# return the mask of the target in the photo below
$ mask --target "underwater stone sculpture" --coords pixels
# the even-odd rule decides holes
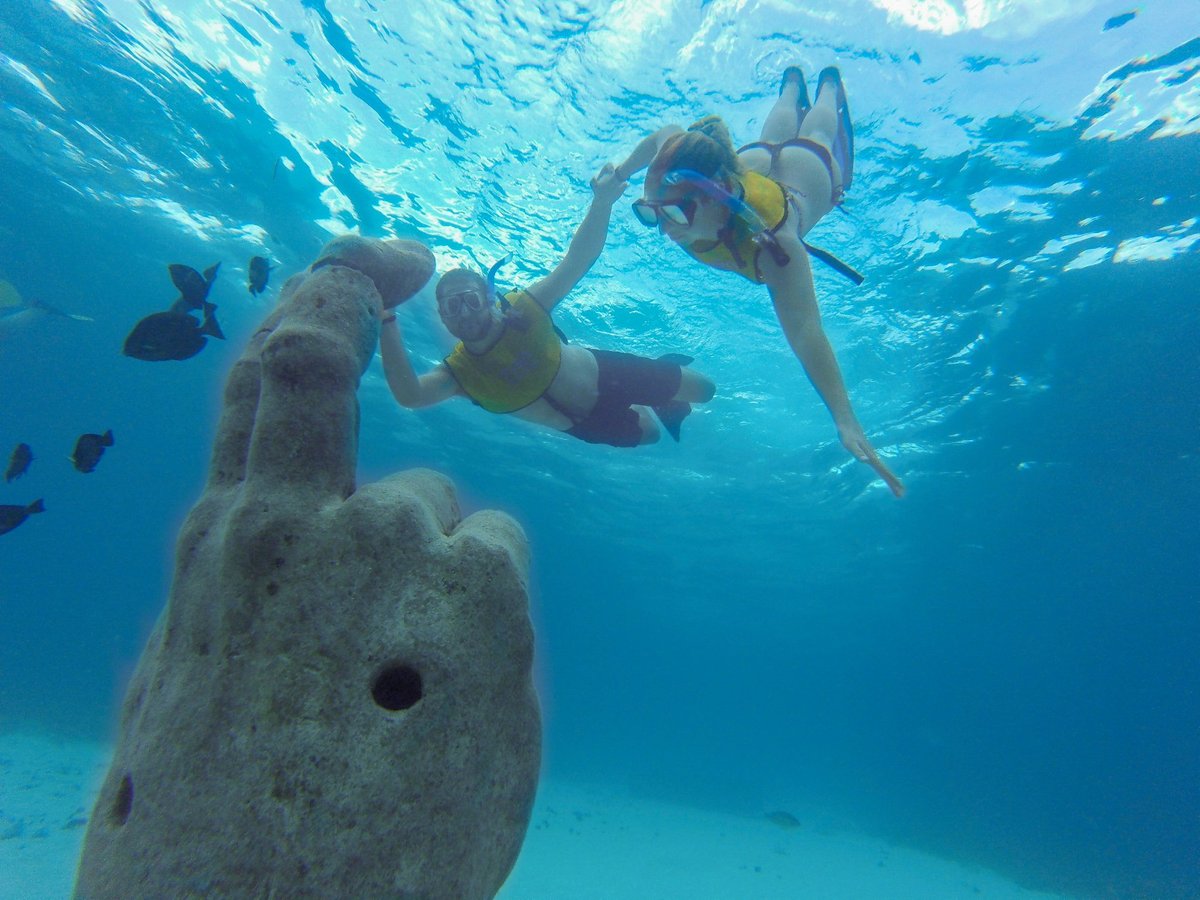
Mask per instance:
[[[428,250],[412,245],[374,254],[384,272],[329,265],[288,281],[277,309],[254,337],[228,379],[207,487],[180,531],[171,595],[128,688],[115,755],[89,823],[74,890],[77,898],[251,897],[484,898],[497,892],[518,856],[534,798],[540,755],[540,717],[531,679],[532,639],[526,582],[527,548],[520,526],[499,512],[479,512],[461,522],[453,485],[435,472],[416,470],[355,490],[358,413],[355,390],[376,344],[378,306],[407,299],[375,285],[404,283],[414,293],[433,272]],[[417,273],[385,271],[400,261],[425,268]]]

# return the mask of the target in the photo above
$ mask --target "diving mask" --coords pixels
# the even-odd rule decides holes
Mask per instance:
[[[679,169],[667,173],[663,178],[663,183],[668,186],[691,185],[726,206],[734,217],[740,220],[751,235],[754,244],[768,252],[776,264],[782,267],[790,263],[790,257],[767,227],[760,215],[743,199],[735,196],[719,183],[693,170]]]
[[[666,202],[656,202],[640,199],[634,202],[632,206],[636,218],[644,225],[648,227],[655,227],[665,220],[682,227],[690,227],[693,223],[697,207],[696,200],[686,197],[676,201]]]
[[[489,302],[478,289],[469,289],[438,298],[438,306],[443,315],[449,318],[456,318],[462,315],[464,310],[472,312],[482,309]]]

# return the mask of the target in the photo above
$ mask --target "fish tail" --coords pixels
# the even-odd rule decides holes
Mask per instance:
[[[45,511],[43,500],[39,498],[32,503],[25,509],[28,514],[40,513]]]
[[[209,303],[210,308],[206,308],[203,322],[199,330],[201,334],[224,340],[225,337],[217,321],[215,314],[216,306]]]
[[[14,286],[6,280],[0,280],[0,308],[20,307],[26,305],[20,294]]]

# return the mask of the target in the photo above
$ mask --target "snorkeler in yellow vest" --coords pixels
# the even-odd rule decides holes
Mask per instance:
[[[845,93],[838,69],[830,67],[820,73],[815,104],[810,105],[801,69],[790,66],[783,75],[779,98],[764,123],[759,140],[735,151],[725,124],[715,115],[700,120],[686,130],[670,124],[641,141],[615,171],[623,180],[648,166],[643,198],[634,203],[634,213],[645,226],[656,227],[701,263],[739,275],[767,288],[786,339],[833,418],[841,442],[851,454],[874,469],[898,498],[905,487],[880,459],[854,413],[837,360],[822,327],[809,258],[811,254],[859,284],[863,277],[841,261],[805,242],[809,229],[840,203],[853,178],[853,134]]]
[[[691,359],[673,354],[653,359],[618,352],[589,349],[562,341],[551,321],[550,310],[569,293],[594,264],[606,241],[612,205],[628,187],[609,164],[592,180],[593,201],[561,262],[547,277],[497,300],[491,284],[495,266],[487,279],[473,270],[455,269],[442,276],[435,289],[441,321],[459,342],[444,362],[419,377],[411,367],[395,312],[385,312],[380,340],[385,376],[398,403],[410,408],[427,407],[461,394],[490,412],[514,415],[593,443],[632,446],[656,442],[661,434],[650,409],[678,441],[679,427],[694,403],[708,402],[715,390],[710,379],[686,367]]]

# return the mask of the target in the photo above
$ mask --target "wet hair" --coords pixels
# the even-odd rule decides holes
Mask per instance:
[[[744,171],[733,144],[728,128],[719,116],[710,115],[696,121],[684,132],[672,136],[666,140],[649,168],[646,179],[646,186],[651,191],[657,191],[664,176],[672,170],[688,169],[715,180]]]
[[[455,293],[471,289],[477,289],[485,299],[488,295],[486,279],[478,271],[464,268],[450,269],[442,275],[436,286],[435,293],[439,299],[450,293]]]

